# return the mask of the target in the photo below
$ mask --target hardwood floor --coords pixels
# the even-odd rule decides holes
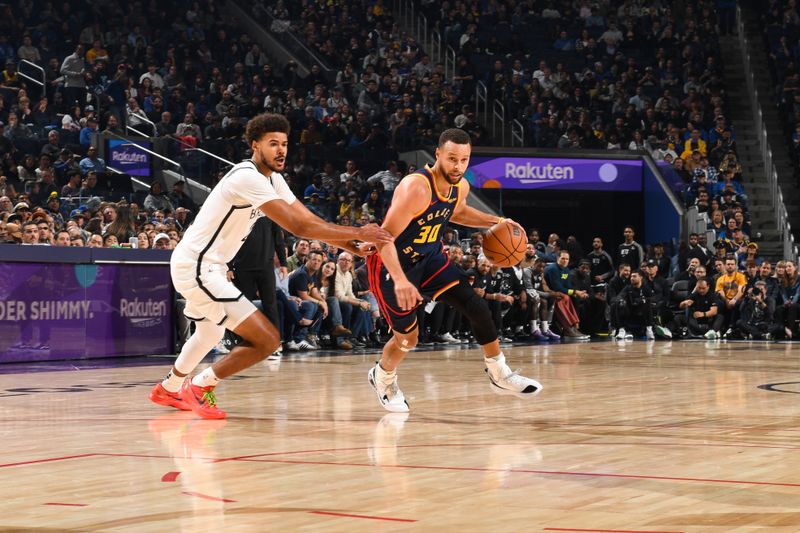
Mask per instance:
[[[506,347],[509,365],[543,382],[543,393],[528,401],[491,393],[479,350],[460,348],[412,353],[399,369],[400,384],[412,408],[409,416],[385,413],[365,380],[376,354],[292,357],[259,365],[218,387],[219,405],[230,413],[227,421],[209,421],[149,403],[148,390],[167,370],[172,359],[153,358],[153,365],[0,374],[0,433],[4,444],[0,458],[0,531],[421,531],[800,532],[800,361],[798,348],[788,343],[632,342]]]

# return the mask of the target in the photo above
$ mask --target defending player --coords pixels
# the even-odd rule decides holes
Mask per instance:
[[[247,122],[246,137],[253,151],[252,159],[235,165],[211,192],[192,225],[171,256],[171,275],[175,288],[186,300],[185,316],[196,322],[196,331],[184,345],[167,377],[152,389],[149,399],[158,404],[193,411],[205,418],[224,418],[226,413],[217,407],[214,389],[219,381],[255,364],[274,352],[280,342],[279,332],[226,277],[227,263],[233,259],[258,217],[265,215],[295,235],[319,239],[356,253],[355,240],[382,243],[391,242],[391,235],[375,224],[358,228],[330,224],[315,216],[296,199],[279,172],[284,168],[288,143],[289,123],[282,115],[262,114]],[[245,339],[226,356],[191,379],[185,379],[223,336],[226,327]]]
[[[396,367],[418,342],[416,310],[422,300],[420,292],[447,303],[468,318],[476,338],[483,350],[491,386],[495,391],[529,398],[543,388],[538,382],[510,371],[499,345],[498,336],[487,305],[460,275],[458,269],[450,263],[439,237],[440,230],[450,221],[470,227],[487,228],[497,223],[499,218],[465,205],[470,186],[463,176],[469,163],[471,148],[469,135],[460,129],[447,129],[440,136],[434,165],[404,178],[397,187],[383,226],[395,239],[393,243],[378,244],[379,253],[368,257],[368,269],[370,285],[378,300],[382,313],[392,328],[393,335],[384,348],[380,362],[369,371],[368,378],[382,406],[388,411],[407,412],[410,408],[397,384]]]

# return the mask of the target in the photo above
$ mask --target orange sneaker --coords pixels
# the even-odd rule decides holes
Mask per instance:
[[[203,418],[208,419],[222,419],[226,417],[226,412],[218,408],[213,386],[201,387],[192,384],[191,379],[187,379],[184,383],[179,394],[180,398],[190,407],[190,409]]]
[[[149,395],[149,399],[156,404],[169,407],[173,407],[185,411],[191,410],[190,405],[181,399],[179,393],[173,393],[166,390],[160,382],[154,386]]]

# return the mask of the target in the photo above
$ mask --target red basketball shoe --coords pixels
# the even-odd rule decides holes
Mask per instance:
[[[213,386],[201,387],[192,384],[191,379],[187,379],[184,383],[179,394],[184,403],[188,405],[190,409],[203,418],[208,419],[222,419],[226,417],[226,412],[218,408]]]
[[[180,394],[167,391],[163,386],[161,382],[160,382],[154,386],[149,395],[149,399],[153,402],[159,405],[176,408],[182,410],[187,411],[191,410],[190,405],[181,399]]]

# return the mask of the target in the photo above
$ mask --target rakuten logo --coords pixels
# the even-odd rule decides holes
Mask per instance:
[[[523,180],[535,180],[539,181],[550,180],[574,180],[574,169],[570,166],[554,166],[548,163],[547,165],[541,166],[528,163],[518,165],[512,162],[507,162],[505,166],[505,177]]]

